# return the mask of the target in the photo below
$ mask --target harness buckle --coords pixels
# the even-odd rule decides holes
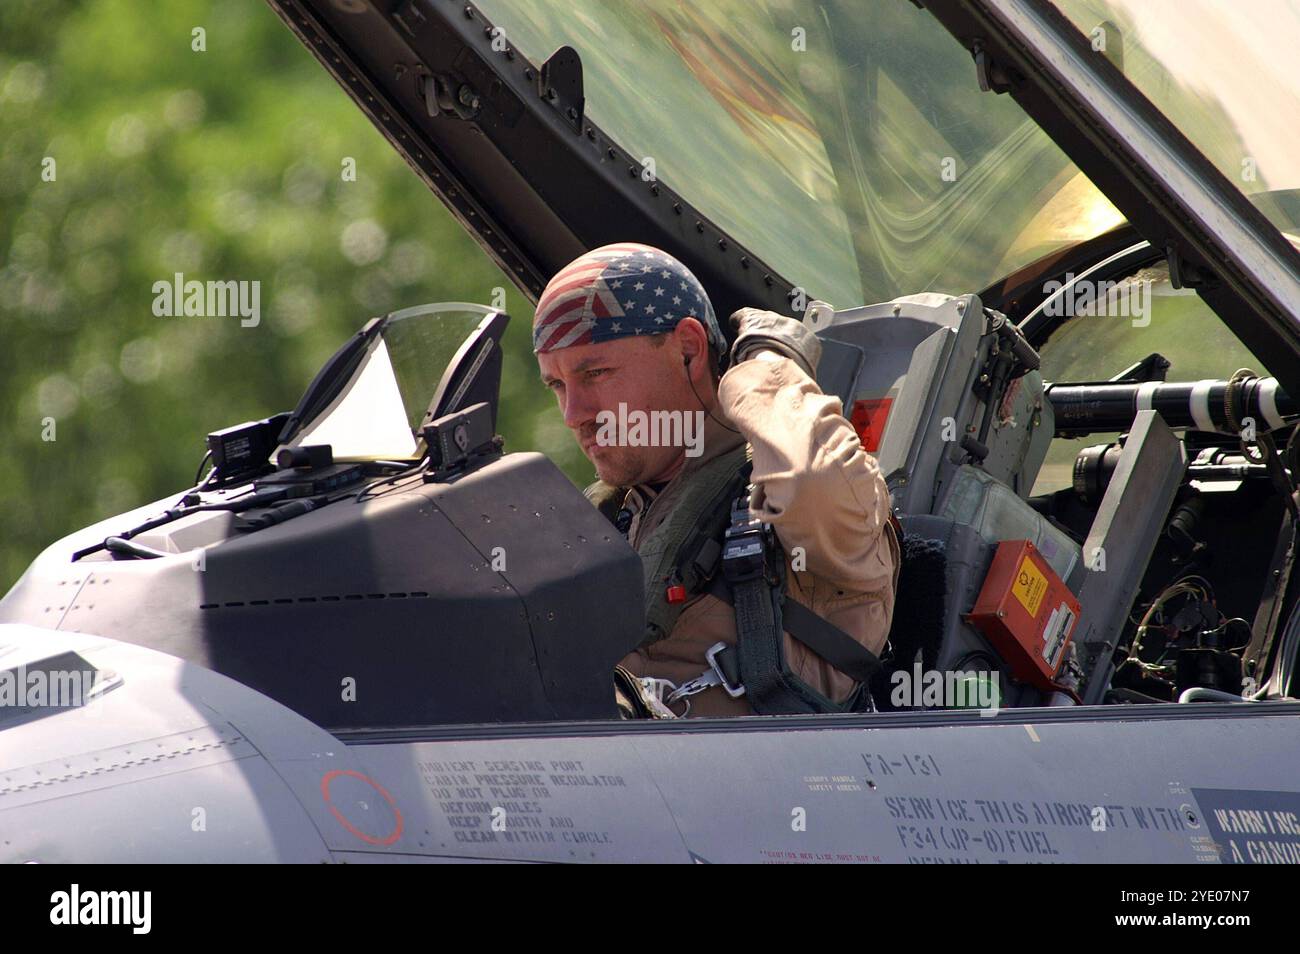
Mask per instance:
[[[746,690],[743,684],[733,685],[729,683],[722,667],[717,658],[720,653],[728,648],[727,643],[718,641],[705,654],[710,667],[699,676],[684,682],[665,698],[665,703],[670,705],[716,686],[720,687],[732,698],[738,698],[744,695]]]
[[[746,691],[743,683],[737,683],[734,687],[728,682],[724,671],[717,658],[719,654],[728,648],[726,643],[720,641],[712,646],[706,653],[706,658],[710,665],[712,673],[716,674],[722,687],[731,698],[738,698],[744,695]]]

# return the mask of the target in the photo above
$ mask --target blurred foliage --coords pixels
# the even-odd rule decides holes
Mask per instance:
[[[0,4],[0,436],[0,592],[4,592],[42,548],[75,528],[190,487],[209,431],[291,408],[323,361],[368,318],[397,308],[443,300],[487,302],[502,287],[514,322],[507,334],[500,428],[510,449],[548,452],[578,484],[592,476],[536,372],[529,332],[532,307],[420,181],[266,4],[254,0],[92,0],[3,0]],[[154,317],[152,285],[178,272],[188,280],[260,280],[262,322],[246,329],[237,317]],[[356,159],[356,182],[342,179],[344,157]],[[206,30],[206,52],[191,49],[194,28]],[[55,181],[41,179],[45,158],[54,159]]]

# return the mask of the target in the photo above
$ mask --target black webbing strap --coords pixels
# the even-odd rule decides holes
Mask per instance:
[[[793,599],[786,599],[781,607],[783,629],[837,670],[859,682],[866,683],[883,667],[878,657],[847,633]],[[715,656],[728,682],[734,685],[741,681],[738,655],[734,647],[729,647]],[[731,589],[720,573],[711,583],[707,592],[734,606]]]
[[[789,633],[837,670],[859,682],[866,683],[881,669],[881,659],[845,632],[795,600],[787,599],[782,608],[784,627]]]
[[[737,645],[734,649],[745,694],[754,711],[760,714],[795,714],[825,711],[824,704],[834,705],[831,701],[808,697],[791,683],[784,656],[782,619],[779,606],[780,590],[761,578],[731,586],[737,626]]]
[[[720,546],[717,542],[717,523],[701,520],[696,534],[681,551],[674,578],[718,597],[734,608],[738,643],[710,653],[710,664],[725,681],[727,690],[733,697],[741,691],[757,714],[797,714],[853,711],[858,707],[870,679],[881,669],[881,660],[849,635],[795,600],[785,600],[786,578],[785,556],[773,528],[757,520],[748,509],[753,486],[732,487],[731,505],[718,516],[730,515]],[[845,703],[837,703],[818,692],[791,671],[785,658],[784,635],[786,631],[827,663],[860,685]],[[706,681],[692,690],[701,691],[707,684],[708,670],[700,679]],[[737,475],[742,481],[748,478],[747,467]]]

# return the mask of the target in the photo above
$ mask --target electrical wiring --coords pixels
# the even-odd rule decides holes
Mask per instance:
[[[1133,642],[1128,653],[1128,657],[1144,668],[1150,668],[1152,664],[1144,663],[1140,658],[1142,644],[1154,617],[1172,600],[1180,596],[1192,596],[1205,603],[1215,604],[1213,589],[1209,582],[1199,575],[1190,575],[1166,587],[1156,596],[1139,621]]]

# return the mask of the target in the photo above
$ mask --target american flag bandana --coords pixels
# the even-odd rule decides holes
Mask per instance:
[[[574,260],[551,279],[538,302],[533,327],[534,353],[538,353],[633,336],[669,333],[683,317],[693,316],[704,325],[711,345],[721,357],[727,353],[726,343],[703,286],[681,262],[661,250],[638,243],[618,243],[595,249]]]

